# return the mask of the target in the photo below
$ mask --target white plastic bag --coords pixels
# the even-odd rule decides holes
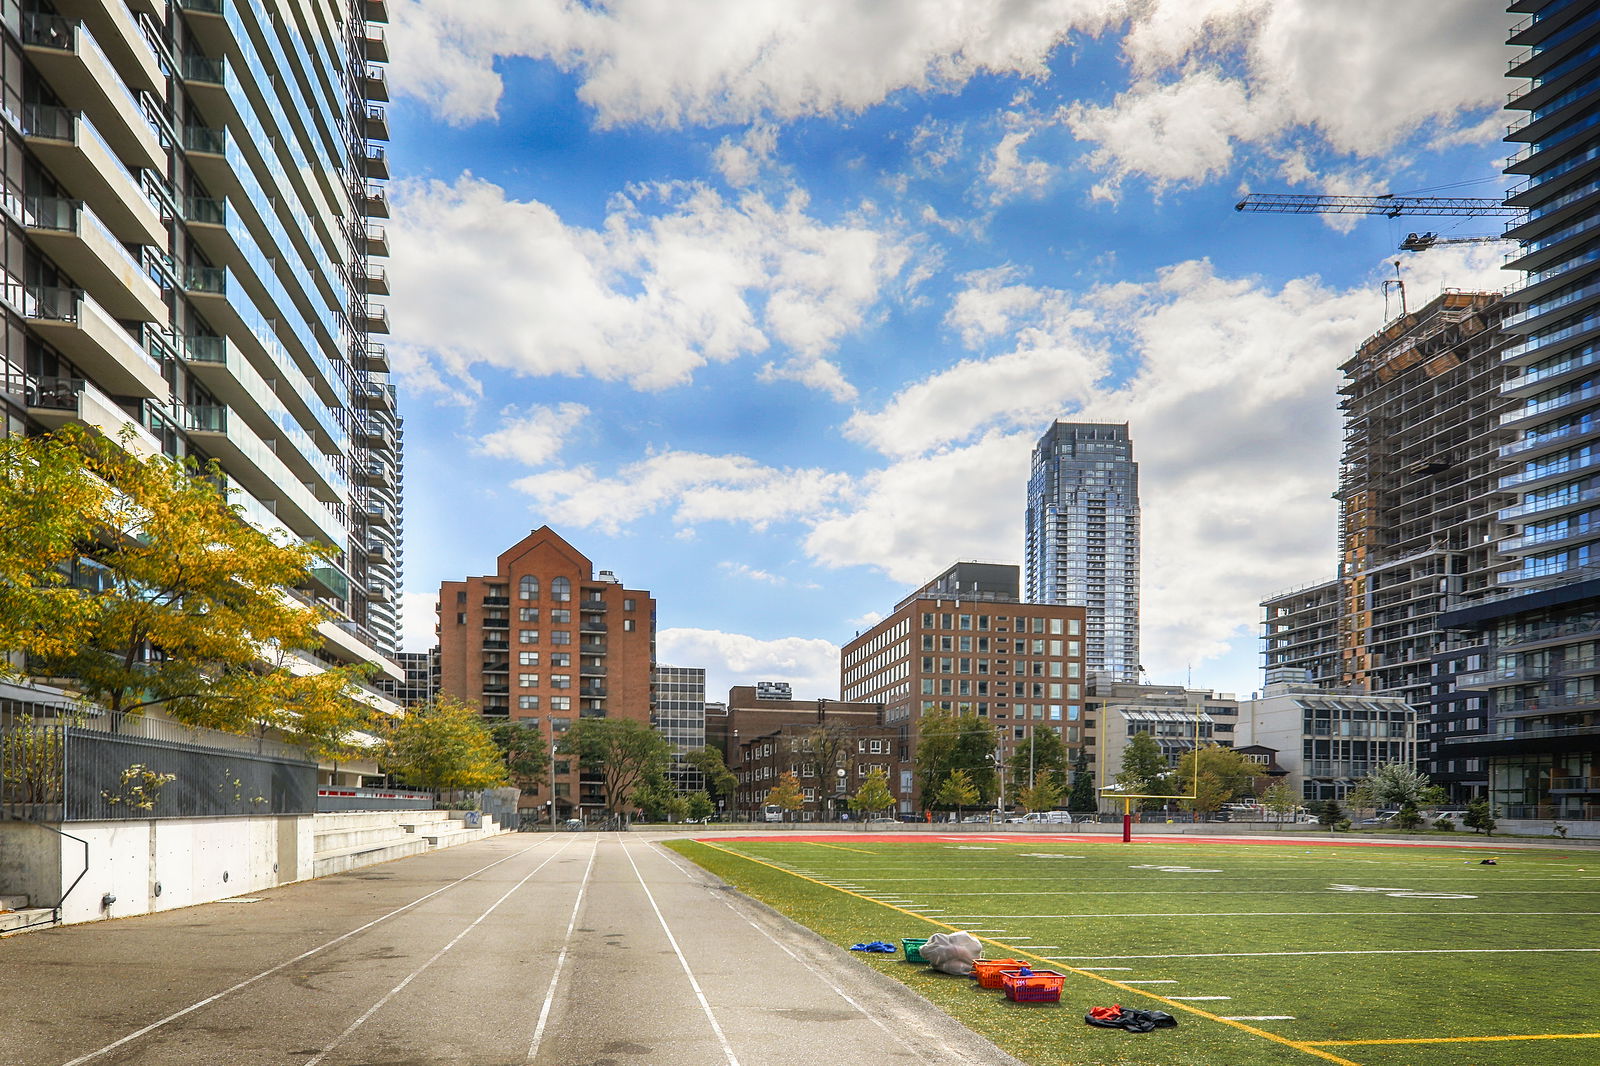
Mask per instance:
[[[962,932],[933,934],[919,950],[925,961],[942,972],[959,976],[969,975],[972,971],[974,962],[982,957],[982,943],[970,933]]]

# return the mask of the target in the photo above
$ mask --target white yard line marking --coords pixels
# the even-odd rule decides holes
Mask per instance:
[[[318,1066],[331,1052],[411,983],[416,978],[452,949],[502,904],[546,866],[563,852],[559,851],[547,858],[492,903],[478,916],[424,962],[381,997],[314,1056],[304,1061],[303,1066]]]
[[[221,999],[285,968],[321,952],[414,907],[431,898],[481,874],[489,869],[544,845],[543,840],[516,853],[495,861],[459,879],[430,892],[413,901],[273,967],[237,983],[224,990],[190,1005],[94,1051],[68,1061],[62,1066],[79,1066],[169,1024],[174,1021]]]
[[[556,961],[531,1041],[526,1061],[532,1063],[537,1055],[552,1007],[558,983],[566,963],[576,922],[598,851],[598,839],[596,839],[577,894],[565,933],[562,945]]]
[[[1220,1001],[1231,1000],[1231,996],[1168,996],[1169,999],[1183,1001]]]
[[[1275,1020],[1296,1020],[1294,1016],[1221,1016],[1223,1020],[1232,1021],[1252,1021]]]
[[[1091,972],[1112,971],[1119,971],[1128,972],[1133,970],[1133,967],[1107,966],[1105,967],[1074,967],[1078,969]],[[1074,957],[1051,957],[1046,961],[1069,961]]]
[[[1148,979],[1146,980],[1124,980],[1122,983],[1130,985],[1139,985],[1160,984],[1179,983],[1175,980],[1171,979]]]
[[[739,1066],[739,1061],[726,1035],[717,1021],[702,989],[646,882],[627,846],[624,842],[619,845],[624,855],[630,863],[668,941],[672,948],[711,1027],[722,1047],[728,1066]]]
[[[1126,960],[1201,958],[1275,957],[1304,956],[1416,954],[1441,953],[1598,953],[1600,948],[1579,948],[1555,947],[1551,948],[1490,948],[1334,950],[1227,953],[1145,955],[1081,956],[1058,957],[1055,961],[1069,961],[1074,959],[1095,960],[1107,959]]]

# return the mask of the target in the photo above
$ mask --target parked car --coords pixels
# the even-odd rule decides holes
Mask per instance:
[[[1020,820],[1024,823],[1039,824],[1073,824],[1073,818],[1069,812],[1060,810],[1042,812],[1033,812],[1026,815]]]

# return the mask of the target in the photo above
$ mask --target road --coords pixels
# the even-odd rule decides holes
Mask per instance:
[[[898,984],[733,891],[643,834],[583,834],[507,835],[229,901],[158,914],[32,933],[0,942],[0,1065],[17,1066],[622,1066],[953,1064],[1018,1064]]]

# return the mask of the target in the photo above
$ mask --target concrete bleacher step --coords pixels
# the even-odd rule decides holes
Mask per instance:
[[[46,928],[53,925],[53,912],[51,908],[35,907],[30,906],[30,898],[25,895],[0,895],[0,936],[33,928]]]

